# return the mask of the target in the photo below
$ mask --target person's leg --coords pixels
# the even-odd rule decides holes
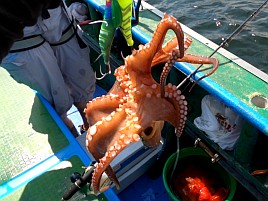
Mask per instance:
[[[61,72],[57,63],[57,60],[49,44],[45,43],[37,48],[36,48],[21,52],[8,55],[3,61],[2,65],[17,82],[22,83],[37,91],[54,107],[56,111],[75,137],[77,137],[77,131],[74,126],[71,120],[67,118],[66,114],[72,105],[73,101],[72,97],[70,96],[69,91],[62,76]]]
[[[92,99],[95,88],[95,75],[92,68],[90,64],[89,49],[86,45],[82,47],[79,46],[76,36],[74,36],[69,40],[63,44],[57,45],[57,44],[62,36],[61,33],[63,33],[70,24],[70,21],[62,7],[59,6],[58,8],[48,10],[50,14],[50,18],[43,21],[47,30],[41,35],[50,43],[56,57],[63,77],[67,87],[69,91],[70,96],[73,98],[74,104],[77,108],[83,120],[83,125],[84,129],[88,129],[88,124],[83,111],[86,107],[86,103]]]
[[[84,111],[84,110],[86,106],[86,102],[80,101],[82,102],[74,102],[74,104],[77,108],[80,114],[83,121],[83,125],[81,125],[81,130],[84,131],[88,130],[89,126],[89,122],[88,124]]]
[[[79,136],[79,134],[76,128],[71,120],[71,119],[68,118],[66,114],[63,114],[60,116],[62,120],[66,125],[68,127],[72,134],[75,138]]]
[[[56,57],[59,59],[59,64],[61,68],[62,73],[66,83],[69,89],[70,93],[74,100],[74,104],[77,108],[81,116],[83,121],[83,125],[81,126],[83,130],[88,130],[89,125],[85,116],[84,110],[88,101],[92,100],[95,89],[95,75],[92,68],[90,64],[89,52],[88,48],[81,49],[78,44],[75,37],[66,43],[59,46],[51,47],[54,49]]]

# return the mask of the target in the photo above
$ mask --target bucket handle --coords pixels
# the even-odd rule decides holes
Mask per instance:
[[[220,160],[220,156],[216,153],[214,153],[202,142],[200,138],[197,138],[194,143],[194,146],[197,147],[199,145],[211,158],[211,162],[214,163],[219,161]]]

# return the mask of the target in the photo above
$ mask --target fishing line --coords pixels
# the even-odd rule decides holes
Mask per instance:
[[[235,31],[229,35],[229,37],[224,40],[209,56],[210,57],[214,55],[220,48],[224,47],[229,43],[246,28],[259,13],[265,8],[267,3],[268,3],[268,0],[266,0],[263,4],[250,15]],[[190,74],[177,86],[177,90],[178,89],[189,79],[204,65],[202,64],[199,66]],[[186,87],[185,87],[183,91],[188,87],[190,83],[188,83]]]
[[[179,152],[180,148],[179,143],[180,145],[179,141],[179,137],[177,137],[177,147],[176,156],[173,168],[171,174],[171,180],[173,177],[174,173],[176,169],[179,158]]]

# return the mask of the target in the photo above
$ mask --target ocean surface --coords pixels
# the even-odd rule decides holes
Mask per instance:
[[[254,12],[266,1],[264,0],[217,0],[147,0],[145,1],[162,11],[174,16],[182,23],[219,45],[227,38]],[[268,2],[260,13],[254,17],[250,23],[236,36],[235,36],[225,48],[226,49],[254,66],[267,74],[268,74]]]

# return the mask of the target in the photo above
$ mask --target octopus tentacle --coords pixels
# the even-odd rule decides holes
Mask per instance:
[[[187,101],[185,100],[185,96],[181,94],[181,91],[176,89],[176,86],[169,83],[165,88],[165,97],[168,98],[170,102],[172,102],[176,112],[176,117],[174,118],[174,122],[172,123],[176,128],[176,135],[179,137],[182,133],[185,125],[188,107],[187,106]]]
[[[100,162],[100,160],[104,160],[103,158],[107,152],[112,140],[115,135],[116,137],[116,132],[114,128],[119,127],[120,127],[120,123],[119,125],[118,122],[122,122],[124,121],[122,120],[126,118],[126,114],[125,112],[122,108],[118,108],[113,112],[105,118],[102,118],[102,120],[97,122],[92,126],[89,129],[86,138],[86,145],[89,152],[94,156],[96,161]],[[115,174],[111,168],[108,163],[105,169],[107,174],[112,181],[119,187],[119,183],[115,175]],[[96,187],[97,183],[98,179],[96,181],[92,179],[93,185],[96,190]],[[95,189],[95,191],[96,195],[97,193]],[[109,136],[108,138],[106,137]]]
[[[129,75],[131,80],[134,81],[135,79],[135,72],[139,72],[148,74],[151,73],[151,65],[155,54],[162,49],[162,45],[168,30],[173,30],[176,36],[178,41],[178,45],[177,45],[180,52],[180,57],[181,59],[184,55],[184,34],[181,27],[179,22],[174,17],[166,15],[165,13],[163,18],[158,25],[154,34],[151,41],[145,45],[141,45],[139,46],[139,50],[135,51],[136,52],[131,55],[126,57],[125,62],[125,66]],[[143,68],[140,67],[143,66]]]
[[[117,189],[120,189],[120,184],[115,174],[115,173],[110,165],[106,168],[105,172],[107,175],[113,182],[116,186]],[[103,192],[103,190],[102,188],[100,192]]]
[[[105,155],[99,161],[95,169],[92,177],[93,185],[93,190],[96,195],[98,192],[101,177],[103,173],[107,168],[114,158],[131,143],[133,142],[137,142],[140,140],[140,136],[136,133],[140,132],[140,127],[136,128],[135,127],[135,126],[130,127],[132,128],[126,127],[118,132],[119,139],[109,146],[107,151]],[[99,190],[102,191],[103,189]]]
[[[127,115],[125,111],[121,108],[120,107],[107,116],[102,118],[100,121],[96,122],[93,126],[89,127],[88,132],[86,137],[87,147],[89,151],[93,154],[96,159],[97,160],[102,157],[105,153],[107,148],[111,142],[113,137],[117,135],[116,134],[115,128],[119,129],[120,127],[124,127],[124,123],[118,124],[118,122],[124,122],[123,120],[125,119]],[[101,143],[98,145],[99,149],[100,150],[96,150],[96,147],[94,147],[95,143],[99,143],[97,142]]]
[[[118,100],[121,98],[117,95],[112,95],[108,94],[110,95],[104,95],[100,97],[98,97],[87,103],[87,109],[86,107],[85,112],[90,112],[90,110],[94,109],[96,110],[106,108],[104,109],[117,108],[118,106]],[[110,104],[107,104],[108,103]]]
[[[175,37],[173,38],[169,41],[162,47],[162,52],[163,50],[164,54],[170,54],[170,53],[172,50],[173,49],[178,47],[178,39],[179,38]],[[184,35],[184,51],[186,51],[188,49],[192,42],[192,38],[188,35]]]
[[[166,34],[169,29],[172,29],[174,32],[178,41],[177,40],[178,47],[180,51],[181,59],[184,55],[184,34],[181,27],[179,22],[173,16],[169,16],[165,13],[164,12],[164,16],[160,23],[158,25],[155,34],[154,34],[150,43],[156,43],[157,49],[157,51],[153,53],[155,53],[160,50],[162,49],[162,47]],[[160,42],[157,42],[158,41]]]
[[[191,55],[192,54],[185,54],[183,58],[177,58],[179,57],[178,54],[179,54],[178,50],[174,49],[173,48],[170,58],[165,65],[161,74],[160,81],[160,83],[162,87],[162,91],[161,95],[163,96],[164,91],[164,87],[166,80],[167,77],[172,67],[175,62],[186,62],[196,64],[211,64],[213,65],[213,69],[208,73],[197,80],[191,88],[192,90],[193,86],[206,77],[210,76],[211,75],[217,70],[219,65],[219,61],[217,59],[208,57]]]
[[[161,92],[161,96],[164,97],[165,89],[165,87],[166,79],[170,71],[174,64],[180,56],[180,51],[177,49],[173,49],[171,55],[170,59],[167,62],[164,67],[160,77],[160,80],[161,90],[162,88]]]
[[[157,52],[154,57],[152,63],[152,67],[159,64],[167,62],[170,58],[170,53],[174,48],[178,48],[178,41],[177,37],[174,37],[163,46],[162,49]],[[192,38],[190,36],[186,35],[185,34],[184,43],[184,51],[186,51],[188,49],[192,42]]]
[[[123,100],[122,97],[121,97],[117,95],[104,95],[106,96],[98,97],[87,103],[87,107],[84,110],[85,115],[89,124],[92,125],[96,123],[98,121],[107,116],[107,114],[108,114],[115,110]]]
[[[211,75],[217,70],[219,65],[219,61],[217,59],[208,57],[201,56],[197,56],[188,54],[185,54],[185,56],[177,61],[184,62],[186,62],[196,64],[212,64],[213,66],[212,70],[208,73],[197,80],[193,85],[190,90],[199,82],[203,79]]]

